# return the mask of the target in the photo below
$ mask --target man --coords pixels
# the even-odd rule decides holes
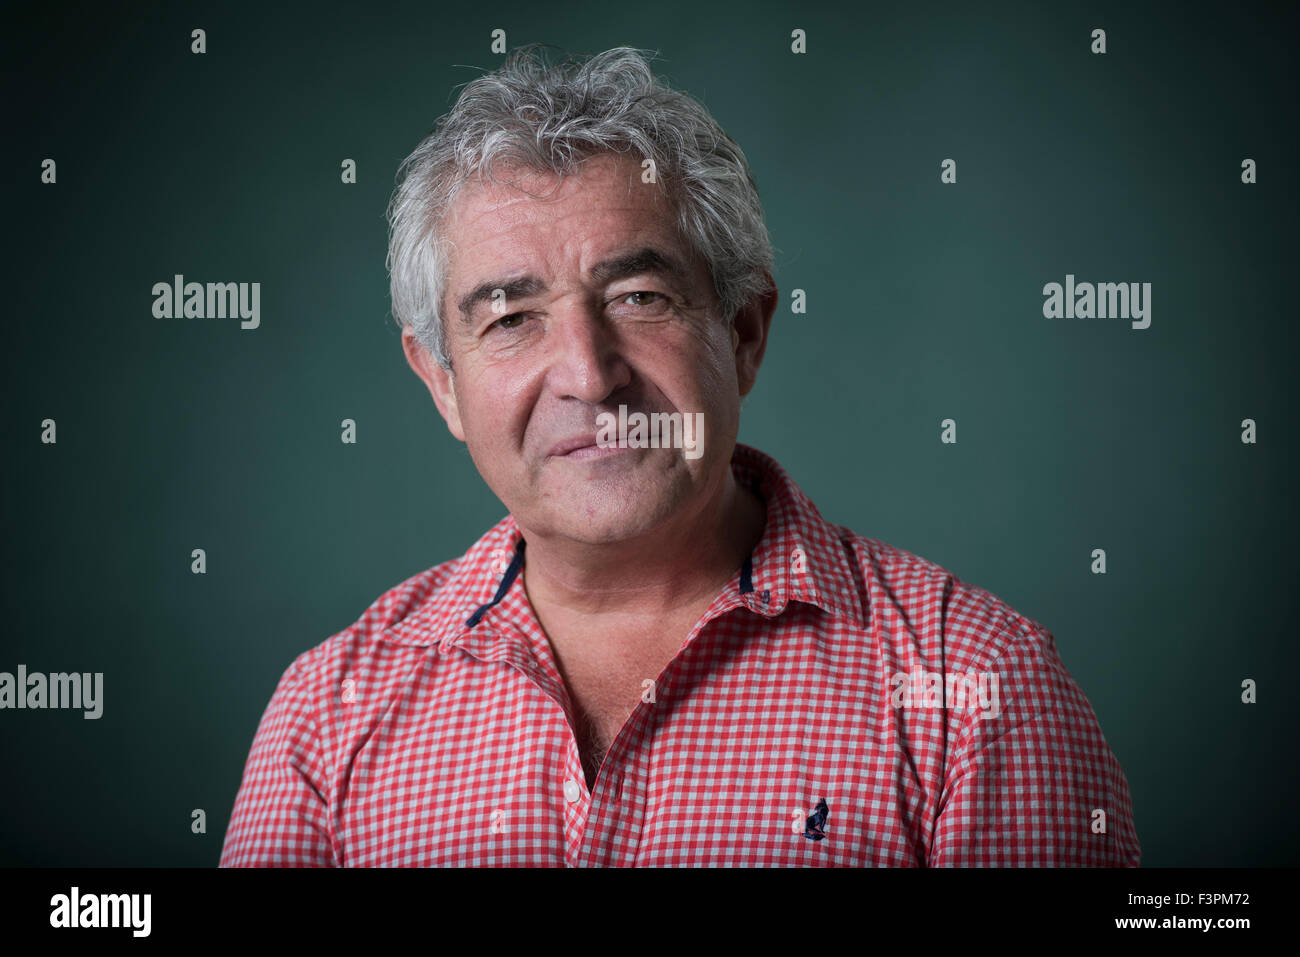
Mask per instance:
[[[1127,784],[1085,698],[1059,660],[1049,631],[927,561],[826,522],[776,461],[736,442],[741,400],[755,384],[777,298],[762,210],[744,155],[696,101],[659,85],[638,51],[622,48],[552,67],[526,47],[465,88],[454,110],[411,156],[390,210],[393,301],[407,360],[509,514],[461,557],[424,571],[381,596],[354,625],[300,656],[281,677],[252,746],[224,846],[222,865],[1137,865],[1139,856]]]

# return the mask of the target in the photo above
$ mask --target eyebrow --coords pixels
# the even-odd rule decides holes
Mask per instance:
[[[665,251],[649,245],[632,251],[605,259],[591,267],[589,274],[597,283],[606,284],[621,278],[650,273],[656,273],[682,283],[686,282],[687,270],[682,260]],[[534,276],[526,276],[514,279],[482,282],[459,300],[458,305],[464,321],[468,324],[472,322],[474,309],[479,303],[492,300],[496,290],[502,290],[507,301],[534,295],[546,291],[546,283]]]

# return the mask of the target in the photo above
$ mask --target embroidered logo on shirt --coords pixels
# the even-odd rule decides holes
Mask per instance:
[[[803,836],[808,839],[818,841],[826,838],[825,826],[829,811],[827,803],[823,797],[817,804],[813,814],[807,818]]]

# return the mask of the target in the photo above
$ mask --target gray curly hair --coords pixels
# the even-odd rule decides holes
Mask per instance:
[[[657,183],[666,184],[681,233],[707,264],[727,323],[747,300],[768,290],[773,254],[755,179],[741,150],[697,100],[654,77],[645,54],[657,54],[628,47],[613,48],[582,61],[569,57],[552,66],[542,57],[542,44],[530,44],[512,50],[499,69],[468,82],[452,108],[398,168],[399,183],[388,206],[390,292],[394,317],[402,328],[408,326],[444,369],[450,369],[441,313],[449,249],[440,229],[463,184],[476,175],[494,181],[497,163],[564,175],[593,154],[629,152],[654,162]]]

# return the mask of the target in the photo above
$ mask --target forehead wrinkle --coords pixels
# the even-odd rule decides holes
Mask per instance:
[[[514,221],[529,218],[524,210],[531,203],[541,201],[548,205],[561,199],[557,194],[566,177],[560,177],[549,195],[539,196],[521,188],[517,179],[504,183],[497,182],[461,194],[462,202],[455,204],[447,224],[468,225],[491,215],[503,215]],[[605,258],[588,270],[588,276],[601,284],[644,273],[658,273],[684,287],[691,283],[690,263],[660,243],[643,241],[640,246]],[[457,301],[463,324],[473,325],[475,307],[485,301],[491,301],[498,289],[503,291],[507,301],[547,292],[547,284],[535,276],[526,275],[518,278],[490,280],[480,283]],[[643,192],[637,194],[637,200],[620,207],[626,212],[645,213],[648,209],[644,199],[649,199],[651,209],[664,199],[662,192],[649,197]],[[624,199],[632,197],[637,186],[637,176],[629,175],[624,182]],[[490,198],[487,207],[474,211],[468,220],[464,217],[476,204],[473,200]],[[514,195],[501,196],[500,192],[513,192]],[[577,209],[572,214],[581,214],[584,210]]]

